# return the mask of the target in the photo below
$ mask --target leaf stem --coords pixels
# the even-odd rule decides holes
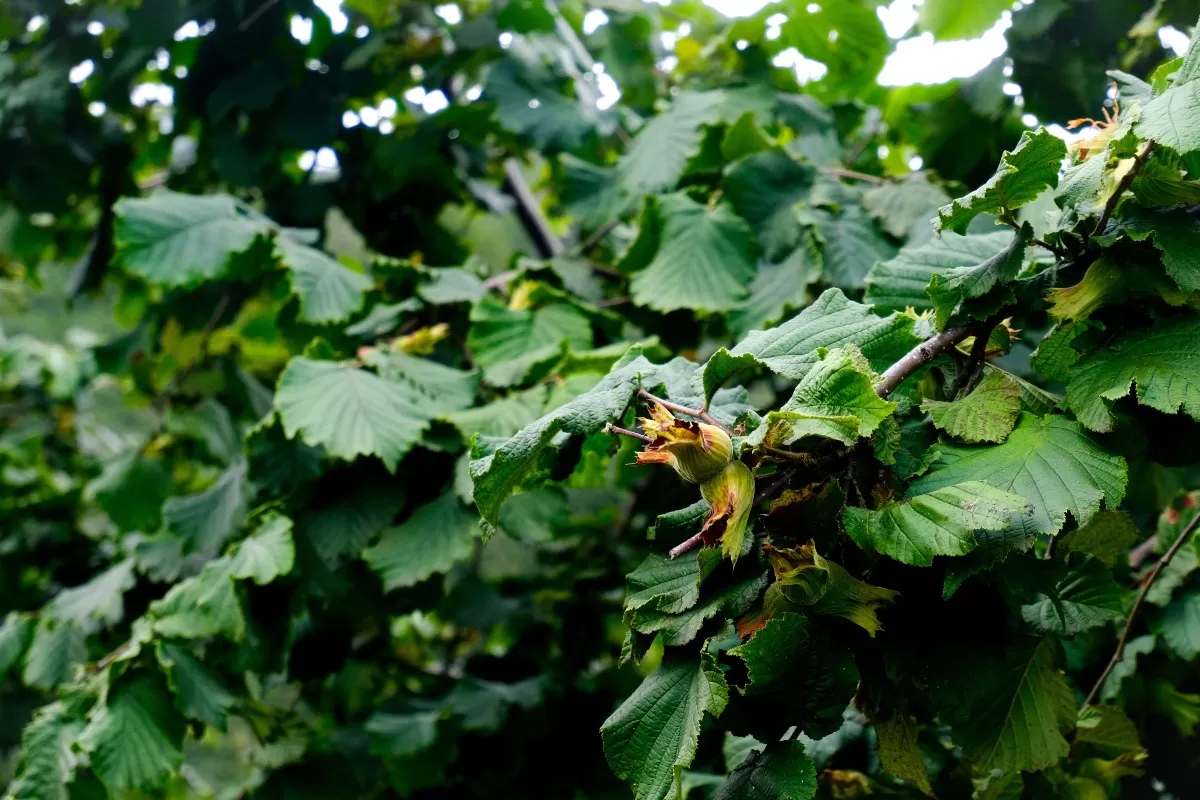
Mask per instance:
[[[670,550],[668,554],[670,558],[674,559],[700,546],[703,541],[703,532],[696,534],[680,543]]]
[[[1103,232],[1121,197],[1144,168],[1146,162],[1155,144],[1154,140],[1148,140],[1140,152],[1135,157],[1135,163],[1121,180],[1114,192],[1107,201],[1102,214],[1092,232],[1093,237]]]
[[[700,419],[706,423],[720,428],[728,433],[732,433],[731,429],[718,421],[707,410],[689,408],[658,397],[640,388],[637,396],[643,400],[655,402],[672,411]]]
[[[613,425],[609,422],[604,429],[604,433],[611,433],[630,437],[646,443],[651,443],[654,441],[651,437],[639,432]]]
[[[1091,705],[1095,702],[1103,686],[1115,667],[1122,659],[1126,645],[1138,613],[1155,581],[1181,548],[1185,541],[1189,541],[1195,529],[1200,523],[1200,511],[1192,519],[1178,538],[1156,564],[1146,580],[1130,612],[1114,653],[1104,671],[1093,687],[1085,702],[1084,707]]]
[[[992,332],[1004,317],[999,313],[976,325],[975,338],[967,363],[962,371],[956,378],[951,394],[955,399],[969,391],[981,374],[986,358],[987,344]]]

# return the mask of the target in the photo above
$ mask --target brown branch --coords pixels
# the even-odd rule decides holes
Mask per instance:
[[[1049,251],[1057,257],[1064,260],[1068,258],[1068,253],[1064,250],[1048,243],[1044,240],[1036,237],[1032,239],[1032,243]]]
[[[1004,317],[1003,313],[999,313],[977,324],[974,329],[974,341],[969,355],[967,364],[956,378],[951,390],[951,396],[956,399],[970,390],[981,374],[986,358],[987,344],[992,332]]]
[[[925,341],[915,347],[883,373],[881,382],[875,387],[878,397],[885,398],[893,391],[908,377],[942,353],[955,346],[973,332],[975,325],[965,325],[948,329]]]
[[[1131,550],[1128,556],[1128,560],[1130,567],[1135,568],[1139,567],[1153,551],[1158,543],[1157,534],[1150,536],[1147,540]]]
[[[775,494],[778,490],[784,486],[792,479],[796,472],[796,468],[791,467],[784,470],[772,481],[756,493],[754,504],[758,504]]]
[[[831,177],[840,178],[844,178],[879,184],[887,183],[887,180],[881,177],[848,169],[838,167],[822,168],[822,172]]]
[[[593,304],[598,308],[606,308],[615,307],[627,304],[631,302],[631,298],[628,296],[621,296],[599,300]]]
[[[1138,613],[1148,593],[1161,573],[1170,562],[1186,541],[1190,540],[1195,529],[1200,523],[1200,513],[1197,513],[1178,538],[1156,564],[1148,576],[1130,612],[1114,653],[1104,671],[1093,687],[1084,704],[1084,708],[1093,704],[1098,696],[1103,686],[1117,664],[1122,660],[1125,647]]]
[[[279,2],[279,0],[266,0],[262,4],[241,21],[237,27],[238,32],[243,32],[250,27],[271,8]]]
[[[717,420],[706,410],[689,408],[658,397],[640,388],[637,396],[643,400],[655,402],[672,411],[700,419],[706,423],[720,428],[728,433],[732,433],[729,428]]]
[[[700,546],[703,541],[703,532],[694,535],[685,540],[670,550],[668,554],[670,558],[674,559]]]
[[[612,219],[595,230],[585,239],[574,248],[573,252],[581,254],[589,250],[601,241],[621,223],[621,219]]]
[[[564,246],[554,233],[549,222],[543,214],[538,201],[525,179],[518,161],[513,158],[507,158],[503,164],[508,191],[516,202],[518,215],[538,250],[541,257],[548,259],[564,252]]]
[[[1124,192],[1128,190],[1132,183],[1141,172],[1155,144],[1154,140],[1149,140],[1135,157],[1135,163],[1121,180],[1114,192],[1107,201],[1102,214],[1092,232],[1092,237],[1102,233]]]
[[[630,437],[646,443],[652,443],[654,439],[642,433],[613,425],[609,422],[604,428],[603,432],[616,434]]]
[[[809,452],[800,452],[785,450],[765,445],[756,448],[756,451],[767,457],[790,462],[803,466],[810,467],[817,467],[821,460]]]

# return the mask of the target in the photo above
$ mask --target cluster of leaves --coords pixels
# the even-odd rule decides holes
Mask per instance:
[[[333,17],[306,0],[230,3],[207,0],[21,0],[0,16],[0,358],[0,787],[9,798],[511,796],[759,798],[834,796],[1117,797],[1125,788],[1186,794],[1200,700],[1200,551],[1193,535],[1200,394],[1200,43],[1162,65],[1154,30],[1196,21],[1189,3],[1022,4],[925,0],[916,25],[941,40],[977,36],[1011,13],[1010,57],[968,80],[888,89],[875,82],[892,46],[873,1],[783,2],[732,22],[701,4],[527,0],[442,7],[394,0],[347,0]],[[666,467],[635,466],[637,421],[650,397],[664,400],[687,432],[724,437],[740,481],[687,483]],[[1118,117],[1071,145],[1020,120],[1097,109],[1110,78],[1119,89]],[[805,86],[773,61],[791,47],[827,68]],[[617,80],[621,102],[597,104],[600,75]],[[1003,91],[1007,69],[1026,93],[1017,103]]]

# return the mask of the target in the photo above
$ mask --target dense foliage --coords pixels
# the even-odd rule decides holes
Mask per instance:
[[[1200,470],[1200,38],[1179,58],[1159,46],[1161,26],[1192,30],[1199,11],[1192,2],[924,0],[909,38],[969,39],[1010,18],[1007,54],[971,78],[891,88],[877,81],[895,42],[871,0],[782,1],[734,21],[697,2],[507,0],[434,6],[397,0],[237,0],[16,0],[0,5],[0,783],[10,798],[684,797],[806,800],[813,797],[1078,798],[1189,796],[1198,773],[1194,729],[1200,721]],[[784,63],[797,52],[824,68],[805,82]],[[1093,116],[1073,138],[1036,125]]]

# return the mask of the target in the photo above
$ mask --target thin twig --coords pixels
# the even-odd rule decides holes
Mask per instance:
[[[279,2],[279,0],[266,0],[262,4],[241,21],[237,27],[238,32],[243,32],[251,26],[264,14],[271,8]]]
[[[496,291],[501,289],[517,274],[517,270],[508,270],[491,277],[484,281],[483,286],[486,291]]]
[[[729,428],[714,418],[707,410],[690,408],[659,398],[643,389],[639,389],[638,397],[643,400],[655,402],[672,411],[700,419],[706,423],[720,428],[728,433],[732,433]]]
[[[820,459],[808,452],[800,452],[785,450],[765,445],[756,448],[756,451],[767,457],[790,462],[809,467],[815,467],[820,463]]]
[[[827,175],[831,177],[844,178],[879,184],[883,184],[887,182],[884,178],[877,176],[848,169],[837,167],[831,167],[821,170]]]
[[[589,250],[601,241],[621,223],[621,219],[613,219],[600,226],[572,250],[577,253],[582,253]]]
[[[156,398],[156,403],[164,402],[178,389],[194,370],[206,357],[210,339],[221,317],[224,313],[231,299],[230,293],[226,292],[220,299],[206,323],[202,331],[196,357],[181,370],[174,374]]]
[[[1153,551],[1158,543],[1157,534],[1150,536],[1148,539],[1129,552],[1128,557],[1129,566],[1135,569],[1140,566]]]
[[[604,433],[612,433],[630,437],[646,443],[652,443],[655,439],[642,433],[613,425],[609,422],[604,429]]]
[[[955,346],[973,332],[975,325],[965,325],[948,329],[925,341],[915,347],[883,373],[881,382],[875,387],[878,397],[885,398],[893,391],[908,377],[942,353]]]
[[[1056,535],[1052,535],[1049,540],[1042,559],[1047,561],[1052,560],[1054,555],[1058,538]]]
[[[756,495],[754,501],[755,505],[774,495],[777,491],[789,482],[796,473],[796,468],[790,467],[781,472],[775,479],[760,490]]]
[[[1085,702],[1084,708],[1094,703],[1107,679],[1117,664],[1122,660],[1125,647],[1138,613],[1148,593],[1161,573],[1170,562],[1186,541],[1190,540],[1193,532],[1200,523],[1200,513],[1197,513],[1178,538],[1156,564],[1148,576],[1130,612],[1114,653],[1104,671],[1093,687]]]
[[[593,304],[598,308],[606,308],[619,306],[627,304],[632,301],[629,296],[621,296],[599,300]]]
[[[1048,243],[1044,240],[1036,237],[1032,240],[1032,243],[1049,251],[1057,257],[1064,260],[1068,258],[1068,253],[1064,250]]]
[[[1128,189],[1142,170],[1155,144],[1154,140],[1149,140],[1135,157],[1135,162],[1120,182],[1106,203],[1101,216],[1091,233],[1093,237],[1103,232],[1121,197]]]
[[[669,557],[673,559],[678,557],[700,546],[703,541],[703,532],[700,532],[685,540],[673,548],[669,552]]]

